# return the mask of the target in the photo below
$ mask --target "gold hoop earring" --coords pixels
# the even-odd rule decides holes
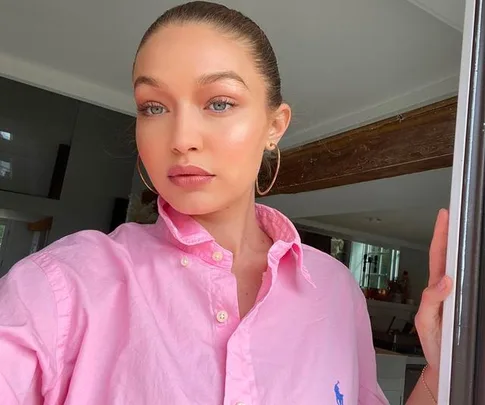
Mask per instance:
[[[148,184],[148,183],[142,173],[141,168],[141,162],[140,155],[137,156],[137,161],[136,166],[137,164],[137,170],[140,177],[142,181],[147,188],[149,190],[155,194],[158,194],[156,190]]]
[[[260,190],[258,178],[256,180],[256,189],[259,195],[263,196],[269,193],[274,185],[276,181],[279,172],[281,160],[281,155],[280,150],[277,144],[274,144],[275,147],[277,151],[277,165],[276,169],[275,174],[270,184],[266,190],[262,191]]]

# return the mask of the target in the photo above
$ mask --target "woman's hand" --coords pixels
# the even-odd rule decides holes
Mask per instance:
[[[435,226],[434,233],[429,252],[429,276],[428,287],[423,291],[420,307],[415,319],[416,328],[418,332],[423,350],[428,364],[428,368],[426,377],[428,381],[428,385],[435,395],[437,394],[438,376],[440,361],[440,357],[442,326],[442,312],[443,302],[450,293],[452,288],[452,281],[445,273],[449,218],[448,211],[443,209],[439,212]]]

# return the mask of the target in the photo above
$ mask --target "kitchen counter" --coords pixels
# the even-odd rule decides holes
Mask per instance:
[[[408,369],[423,366],[427,363],[423,356],[399,353],[385,349],[375,348],[377,368],[377,375],[378,383],[389,401],[390,405],[403,405],[405,398],[406,377]],[[411,385],[414,385],[414,381]]]
[[[426,365],[426,361],[424,357],[419,355],[409,354],[404,354],[384,349],[379,348],[375,348],[375,351],[377,356],[381,355],[392,356],[402,356],[406,357],[406,364],[409,365]]]

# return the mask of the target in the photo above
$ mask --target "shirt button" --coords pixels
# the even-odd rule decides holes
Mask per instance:
[[[228,317],[228,313],[225,311],[219,311],[216,316],[216,318],[219,323],[223,323],[227,321]]]
[[[221,252],[217,251],[213,253],[212,257],[214,261],[218,262],[222,260],[223,258],[223,254]]]
[[[246,404],[242,402],[238,402],[234,405],[246,405]]]
[[[183,267],[187,267],[189,264],[189,259],[185,256],[183,256],[181,260],[181,264]]]

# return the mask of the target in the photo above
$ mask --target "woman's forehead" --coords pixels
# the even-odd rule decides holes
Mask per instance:
[[[134,81],[139,76],[158,77],[164,81],[176,76],[185,75],[202,80],[216,74],[224,74],[229,71],[234,77],[238,76],[244,84],[248,85],[258,75],[250,52],[247,47],[227,35],[223,35],[216,29],[204,24],[185,24],[180,26],[176,25],[162,28],[157,32],[143,45],[138,54],[134,68]]]

